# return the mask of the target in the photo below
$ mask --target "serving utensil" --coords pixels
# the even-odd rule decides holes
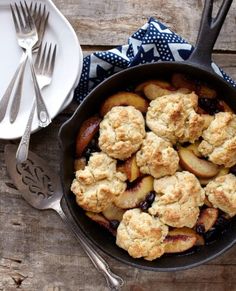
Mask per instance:
[[[28,7],[24,0],[24,5],[20,1],[20,7],[15,3],[14,7],[10,6],[15,27],[17,39],[19,46],[25,49],[30,65],[33,81],[35,92],[37,109],[37,113],[39,122],[39,126],[46,127],[51,121],[49,114],[44,102],[37,80],[32,59],[32,51],[33,47],[38,41],[38,35],[37,30],[35,24]]]
[[[0,101],[0,123],[5,116],[10,99],[12,95],[12,102],[10,110],[10,121],[12,124],[15,120],[18,114],[21,100],[22,92],[23,78],[24,74],[25,66],[27,62],[27,53],[23,52],[20,62],[4,94]],[[35,22],[38,34],[38,39],[37,43],[33,47],[33,53],[37,52],[40,45],[41,45],[49,17],[49,13],[46,9],[46,5],[38,5],[38,3],[33,4],[31,1],[30,11]],[[14,87],[15,87],[15,91],[13,92]]]
[[[40,47],[34,64],[36,76],[39,86],[40,90],[47,86],[51,83],[52,79],[52,77],[55,65],[56,51],[57,47],[56,44],[52,50],[52,47],[51,43],[48,49],[47,48],[48,44],[46,42],[43,51],[41,45]],[[25,130],[22,137],[16,153],[16,157],[17,163],[22,163],[26,161],[27,159],[30,139],[32,124],[36,105],[34,100],[30,113],[29,118],[27,122]]]
[[[99,255],[95,249],[87,240],[82,232],[74,222],[74,221],[66,216],[61,206],[61,201],[63,196],[63,192],[59,176],[54,170],[49,167],[47,162],[30,151],[26,162],[21,164],[16,163],[15,155],[17,147],[14,145],[6,145],[4,153],[5,161],[8,172],[15,185],[22,194],[23,198],[33,207],[40,210],[52,209],[58,213],[62,219],[71,230],[79,241],[83,249],[89,257],[98,271],[104,275],[110,290],[119,290],[124,283],[123,279],[113,273],[110,269],[106,261]]]

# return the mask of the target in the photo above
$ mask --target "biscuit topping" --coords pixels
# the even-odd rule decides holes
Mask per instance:
[[[208,128],[202,133],[203,140],[200,144],[198,150],[205,156],[209,157],[209,160],[216,164],[220,165],[224,165],[226,167],[230,167],[236,164],[236,115],[229,112],[221,112],[216,114],[214,120],[210,124]]]
[[[135,258],[139,258],[143,257],[147,260],[152,260],[157,258],[164,254],[164,246],[163,242],[168,232],[168,227],[161,222],[158,218],[154,217],[147,213],[142,212],[138,208],[126,211],[120,224],[117,230],[116,242],[118,246],[128,251],[131,256]]]
[[[197,178],[192,174],[186,171],[181,172],[177,172],[174,176],[169,176],[154,180],[154,189],[157,194],[154,202],[149,210],[148,210],[150,214],[158,216],[162,222],[170,226],[175,227],[182,227],[186,226],[192,228],[195,224],[197,220],[199,213],[199,206],[203,206],[205,195],[204,191],[199,182]]]
[[[73,182],[71,187],[71,191],[76,195],[76,200],[79,205],[84,209],[88,211],[96,212],[100,212],[107,208],[111,202],[115,199],[115,197],[124,191],[126,187],[126,182],[125,184],[126,176],[122,173],[116,171],[116,161],[105,154],[101,152],[92,154],[89,160],[87,165],[84,170],[80,170],[76,172],[76,178]]]
[[[111,109],[105,116],[100,124],[100,128],[99,145],[102,151],[106,153],[110,156],[117,159],[124,160],[128,158],[135,152],[140,148],[142,141],[145,136],[145,126],[144,119],[140,111],[139,111],[132,106],[116,106]]]
[[[209,183],[208,184],[205,189],[207,195],[209,200],[213,205],[215,207],[220,209],[228,214],[232,217],[232,216],[236,215],[236,177],[232,174],[228,174],[223,176],[215,178],[214,180]]]
[[[204,119],[198,114],[194,111],[197,109],[198,100],[198,96],[194,93],[188,94],[178,93],[174,93],[174,94],[163,96],[151,102],[147,112],[146,121],[149,128],[157,135],[170,142],[174,144],[178,141],[179,142],[189,142],[193,143],[195,141],[201,136],[204,126]]]
[[[136,157],[137,164],[141,172],[145,174],[149,174],[156,178],[159,178],[168,175],[173,175],[177,171],[179,162],[179,157],[177,153],[173,148],[171,144],[163,139],[164,138],[159,137],[152,132],[148,132],[144,141],[143,141],[141,149],[137,152]]]

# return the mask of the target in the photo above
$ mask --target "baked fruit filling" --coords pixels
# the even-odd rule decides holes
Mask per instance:
[[[229,225],[236,213],[236,116],[215,89],[202,82],[191,79],[182,74],[175,74],[168,80],[147,80],[126,91],[117,92],[103,102],[98,113],[84,121],[78,131],[75,142],[75,160],[74,164],[75,176],[70,189],[75,194],[77,203],[90,219],[111,233],[115,238],[117,245],[128,252],[131,257],[153,260],[162,256],[192,251],[216,240]]]

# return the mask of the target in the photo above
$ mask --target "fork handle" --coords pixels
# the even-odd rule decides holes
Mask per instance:
[[[40,127],[44,127],[48,126],[51,122],[51,118],[50,117],[47,109],[42,96],[41,91],[39,87],[35,72],[33,63],[32,58],[32,53],[31,49],[26,50],[28,57],[30,65],[31,73],[32,75],[35,92],[36,99],[37,113]]]
[[[59,205],[54,205],[53,209],[59,214],[61,218],[72,231],[80,243],[83,249],[91,260],[94,265],[99,272],[103,274],[107,282],[107,284],[110,290],[115,291],[121,290],[122,285],[123,286],[124,282],[122,278],[112,272],[108,264],[97,252],[86,240],[81,232],[72,220],[67,217],[61,207],[60,202]]]
[[[26,161],[28,157],[29,146],[31,131],[34,114],[36,105],[34,101],[26,127],[21,139],[21,140],[16,153],[16,159],[17,163],[22,163]]]
[[[10,99],[15,83],[18,77],[21,72],[25,62],[27,58],[27,55],[25,54],[23,54],[21,58],[20,62],[5,92],[2,98],[1,97],[0,106],[0,122],[4,119]]]
[[[19,71],[18,78],[15,82],[16,84],[16,88],[13,94],[11,107],[10,108],[10,122],[13,123],[14,123],[18,114],[20,106],[21,99],[22,93],[22,89],[24,73],[27,61],[27,54],[23,53],[22,57],[23,61],[23,62]]]

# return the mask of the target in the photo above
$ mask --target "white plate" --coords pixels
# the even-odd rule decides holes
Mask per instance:
[[[50,14],[49,20],[44,40],[49,42],[56,43],[58,47],[54,73],[51,85],[42,90],[43,96],[51,118],[53,118],[65,108],[72,100],[73,96],[73,92],[79,80],[82,71],[83,57],[80,45],[76,35],[73,29],[69,23],[50,0],[42,0],[38,3],[45,3]],[[0,50],[0,97],[1,99],[18,65],[22,52],[17,43],[14,26],[11,15],[9,4],[15,1],[5,0],[0,0],[0,37],[1,41]],[[34,97],[34,92],[29,68],[27,66],[24,80],[23,95],[18,116],[15,122],[12,125],[9,120],[9,105],[5,118],[0,124],[0,139],[5,139],[9,140],[13,139],[20,138],[24,132]],[[36,113],[35,113],[32,129],[34,131],[39,130]]]

